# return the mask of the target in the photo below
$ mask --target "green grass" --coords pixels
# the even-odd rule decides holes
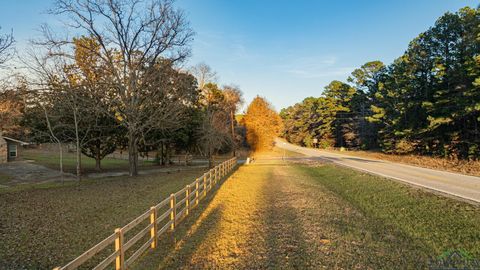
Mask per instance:
[[[169,174],[167,173],[146,176],[113,178],[92,180],[86,180],[80,184],[70,183],[63,185],[56,183],[49,183],[44,186],[27,189],[8,188],[0,194],[0,255],[1,269],[51,269],[65,264],[112,233],[114,229],[124,225],[154,205],[191,182],[202,173],[202,169]]]
[[[0,173],[0,185],[4,185],[9,183],[11,179],[12,178],[8,175]]]
[[[407,247],[411,244],[415,245],[418,256],[428,257],[437,256],[448,250],[464,250],[476,258],[480,259],[480,209],[475,206],[448,198],[440,196],[390,180],[334,166],[324,166],[316,168],[301,166],[301,170],[313,178],[320,184],[362,212],[370,221],[371,229],[380,234],[390,231],[396,231],[400,236],[398,244]]]
[[[27,150],[22,153],[22,158],[25,159],[34,160],[36,163],[52,169],[59,170],[59,156],[58,152],[53,152],[34,150]],[[101,163],[102,171],[115,171],[128,170],[128,160],[117,159],[109,158],[104,158]],[[64,153],[63,158],[63,164],[65,172],[76,173],[76,157],[74,153]],[[82,170],[87,173],[95,171],[95,159],[82,155]],[[153,162],[145,161],[139,161],[140,167],[148,167],[153,165]]]

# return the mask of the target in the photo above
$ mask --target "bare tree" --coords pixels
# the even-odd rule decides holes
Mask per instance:
[[[195,76],[197,80],[199,89],[203,90],[205,86],[205,84],[210,83],[216,82],[217,78],[217,73],[209,66],[206,63],[202,62],[190,68],[190,73]]]
[[[150,131],[156,129],[168,128],[181,124],[182,110],[178,104],[183,102],[181,97],[161,89],[162,83],[169,79],[159,72],[159,63],[168,59],[169,64],[184,60],[190,53],[189,44],[193,38],[193,32],[190,28],[183,12],[174,8],[172,0],[134,0],[130,1],[116,0],[105,1],[101,0],[56,0],[54,8],[50,11],[55,14],[69,17],[66,27],[73,29],[75,33],[80,33],[93,38],[100,46],[98,56],[112,78],[109,82],[108,92],[104,93],[104,98],[109,100],[110,108],[114,108],[116,117],[127,131],[129,153],[130,175],[138,175],[138,145],[140,138]],[[46,39],[43,45],[59,48],[71,44],[72,40],[67,38],[63,39],[54,38],[48,28],[44,28]]]
[[[12,48],[14,44],[15,41],[13,37],[13,30],[12,32],[8,34],[0,35],[0,66],[4,64],[7,60],[9,60],[12,55]]]
[[[98,115],[98,103],[92,101],[86,98],[87,94],[81,86],[74,83],[69,70],[72,64],[69,60],[72,60],[64,57],[57,51],[52,51],[44,52],[40,50],[30,51],[30,56],[28,64],[29,69],[32,75],[29,83],[32,88],[33,100],[36,106],[42,108],[48,134],[52,141],[59,145],[60,157],[60,169],[63,175],[62,147],[62,143],[69,142],[75,142],[76,148],[76,169],[77,179],[80,180],[81,174],[81,146],[85,139],[88,133],[88,128],[80,133],[80,129],[86,127],[80,123],[87,123],[94,122],[94,118]]]
[[[235,150],[234,121],[234,114],[242,100],[240,91],[237,87],[231,86],[227,86],[221,89],[215,83],[207,83],[202,91],[203,93],[202,99],[200,103],[202,107],[203,117],[198,133],[199,140],[205,153],[209,160],[209,165],[213,166],[214,161],[213,156],[214,153],[226,146],[231,146],[234,153]]]
[[[200,143],[203,147],[205,154],[208,158],[209,163],[209,167],[212,168],[215,166],[214,161],[214,155],[216,151],[217,151],[227,144],[231,144],[231,139],[228,133],[228,127],[225,123],[225,119],[227,116],[225,112],[216,110],[211,107],[207,107],[204,113],[204,117],[198,132],[199,138]]]
[[[237,141],[240,139],[236,137],[235,126],[236,122],[235,118],[235,114],[239,108],[243,103],[242,92],[238,86],[231,85],[229,86],[225,86],[223,91],[225,102],[225,110],[229,115],[229,121],[231,134],[232,150],[232,155],[236,157],[236,151]]]

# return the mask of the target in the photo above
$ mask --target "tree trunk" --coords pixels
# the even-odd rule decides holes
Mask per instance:
[[[63,151],[61,142],[55,135],[52,128],[49,118],[46,108],[42,105],[41,105],[44,112],[45,117],[48,129],[53,140],[58,143],[59,151],[59,156],[61,179],[62,184],[64,183],[64,179],[63,162]]]
[[[97,151],[95,159],[96,163],[95,170],[97,171],[101,171],[101,164],[100,149],[97,149]]]
[[[161,163],[161,152],[157,149],[155,160],[155,164],[158,165],[162,164]]]
[[[79,131],[77,115],[77,112],[76,107],[73,111],[74,121],[75,129],[76,149],[76,171],[77,181],[80,181],[81,179],[81,151],[80,146]]]
[[[171,159],[171,155],[170,150],[169,143],[167,143],[166,142],[165,147],[166,164],[170,165],[172,164]]]
[[[58,142],[59,150],[59,160],[60,166],[61,180],[62,184],[64,183],[64,179],[63,162],[63,151],[61,142]]]
[[[214,167],[215,166],[214,163],[213,151],[210,149],[209,148],[208,155],[209,167],[210,169]]]
[[[77,163],[76,168],[77,180],[80,181],[81,179],[81,152],[79,148],[79,143],[77,139],[77,150],[76,154],[77,158]]]
[[[129,175],[132,176],[137,176],[138,174],[138,155],[137,144],[137,140],[132,132],[129,132],[128,138],[129,144],[128,152],[129,156]]]
[[[160,154],[161,158],[161,165],[165,165],[165,161],[164,148],[164,143],[162,140],[161,145],[161,156]]]

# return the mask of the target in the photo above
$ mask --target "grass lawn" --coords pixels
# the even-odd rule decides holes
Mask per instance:
[[[36,150],[24,150],[22,153],[22,158],[27,159],[34,160],[36,163],[52,169],[59,170],[59,156],[58,152],[52,152]],[[117,159],[109,158],[104,158],[101,163],[102,170],[107,171],[117,171],[128,170],[128,160]],[[73,153],[63,153],[63,164],[65,172],[74,173],[76,172],[76,155]],[[87,157],[82,154],[82,165],[83,171],[87,173],[95,171],[95,159]],[[140,167],[147,167],[155,165],[150,161],[143,161],[139,160]]]
[[[8,183],[9,181],[10,183],[11,177],[8,175],[4,174],[0,173],[0,185],[3,185]]]
[[[300,166],[299,170],[315,180],[322,187],[326,188],[336,196],[354,207],[368,220],[371,237],[378,240],[390,240],[384,237],[391,237],[395,239],[394,243],[401,252],[399,260],[411,260],[412,266],[417,265],[450,250],[462,250],[480,260],[480,207],[440,196],[390,180],[334,166],[324,166],[316,168]]]
[[[63,185],[56,183],[51,183],[41,188],[21,189],[13,188],[4,188],[0,194],[0,269],[48,269],[65,264],[112,233],[115,228],[122,226],[141,214],[151,206],[159,202],[172,193],[177,191],[203,173],[201,169],[176,173],[141,176],[134,178],[125,177],[91,180],[84,180],[81,184],[71,183]]]
[[[374,269],[428,269],[428,264],[449,250],[461,250],[480,260],[480,208],[430,193],[389,180],[332,165],[318,164],[297,164],[258,159],[256,163],[242,167],[225,182],[202,213],[198,213],[179,226],[174,239],[168,238],[162,240],[159,248],[145,255],[134,269],[188,269],[192,268],[209,269]]]

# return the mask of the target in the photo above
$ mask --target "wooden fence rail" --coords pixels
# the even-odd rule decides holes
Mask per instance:
[[[176,227],[207,194],[221,179],[234,169],[237,163],[237,158],[232,158],[222,163],[211,169],[193,182],[152,207],[148,210],[121,228],[115,229],[114,233],[103,240],[64,266],[54,268],[54,270],[67,270],[76,269],[100,252],[104,251],[109,247],[114,247],[114,252],[109,254],[97,265],[92,269],[99,270],[104,269],[110,265],[114,265],[116,270],[124,270],[131,266],[136,259],[149,248],[156,248],[158,238],[169,230],[173,232]],[[148,240],[126,258],[126,252],[147,235],[149,235]],[[139,231],[127,240],[125,234],[135,228]],[[148,220],[148,226],[141,228],[136,228],[141,224]],[[160,213],[161,208],[165,211]]]

